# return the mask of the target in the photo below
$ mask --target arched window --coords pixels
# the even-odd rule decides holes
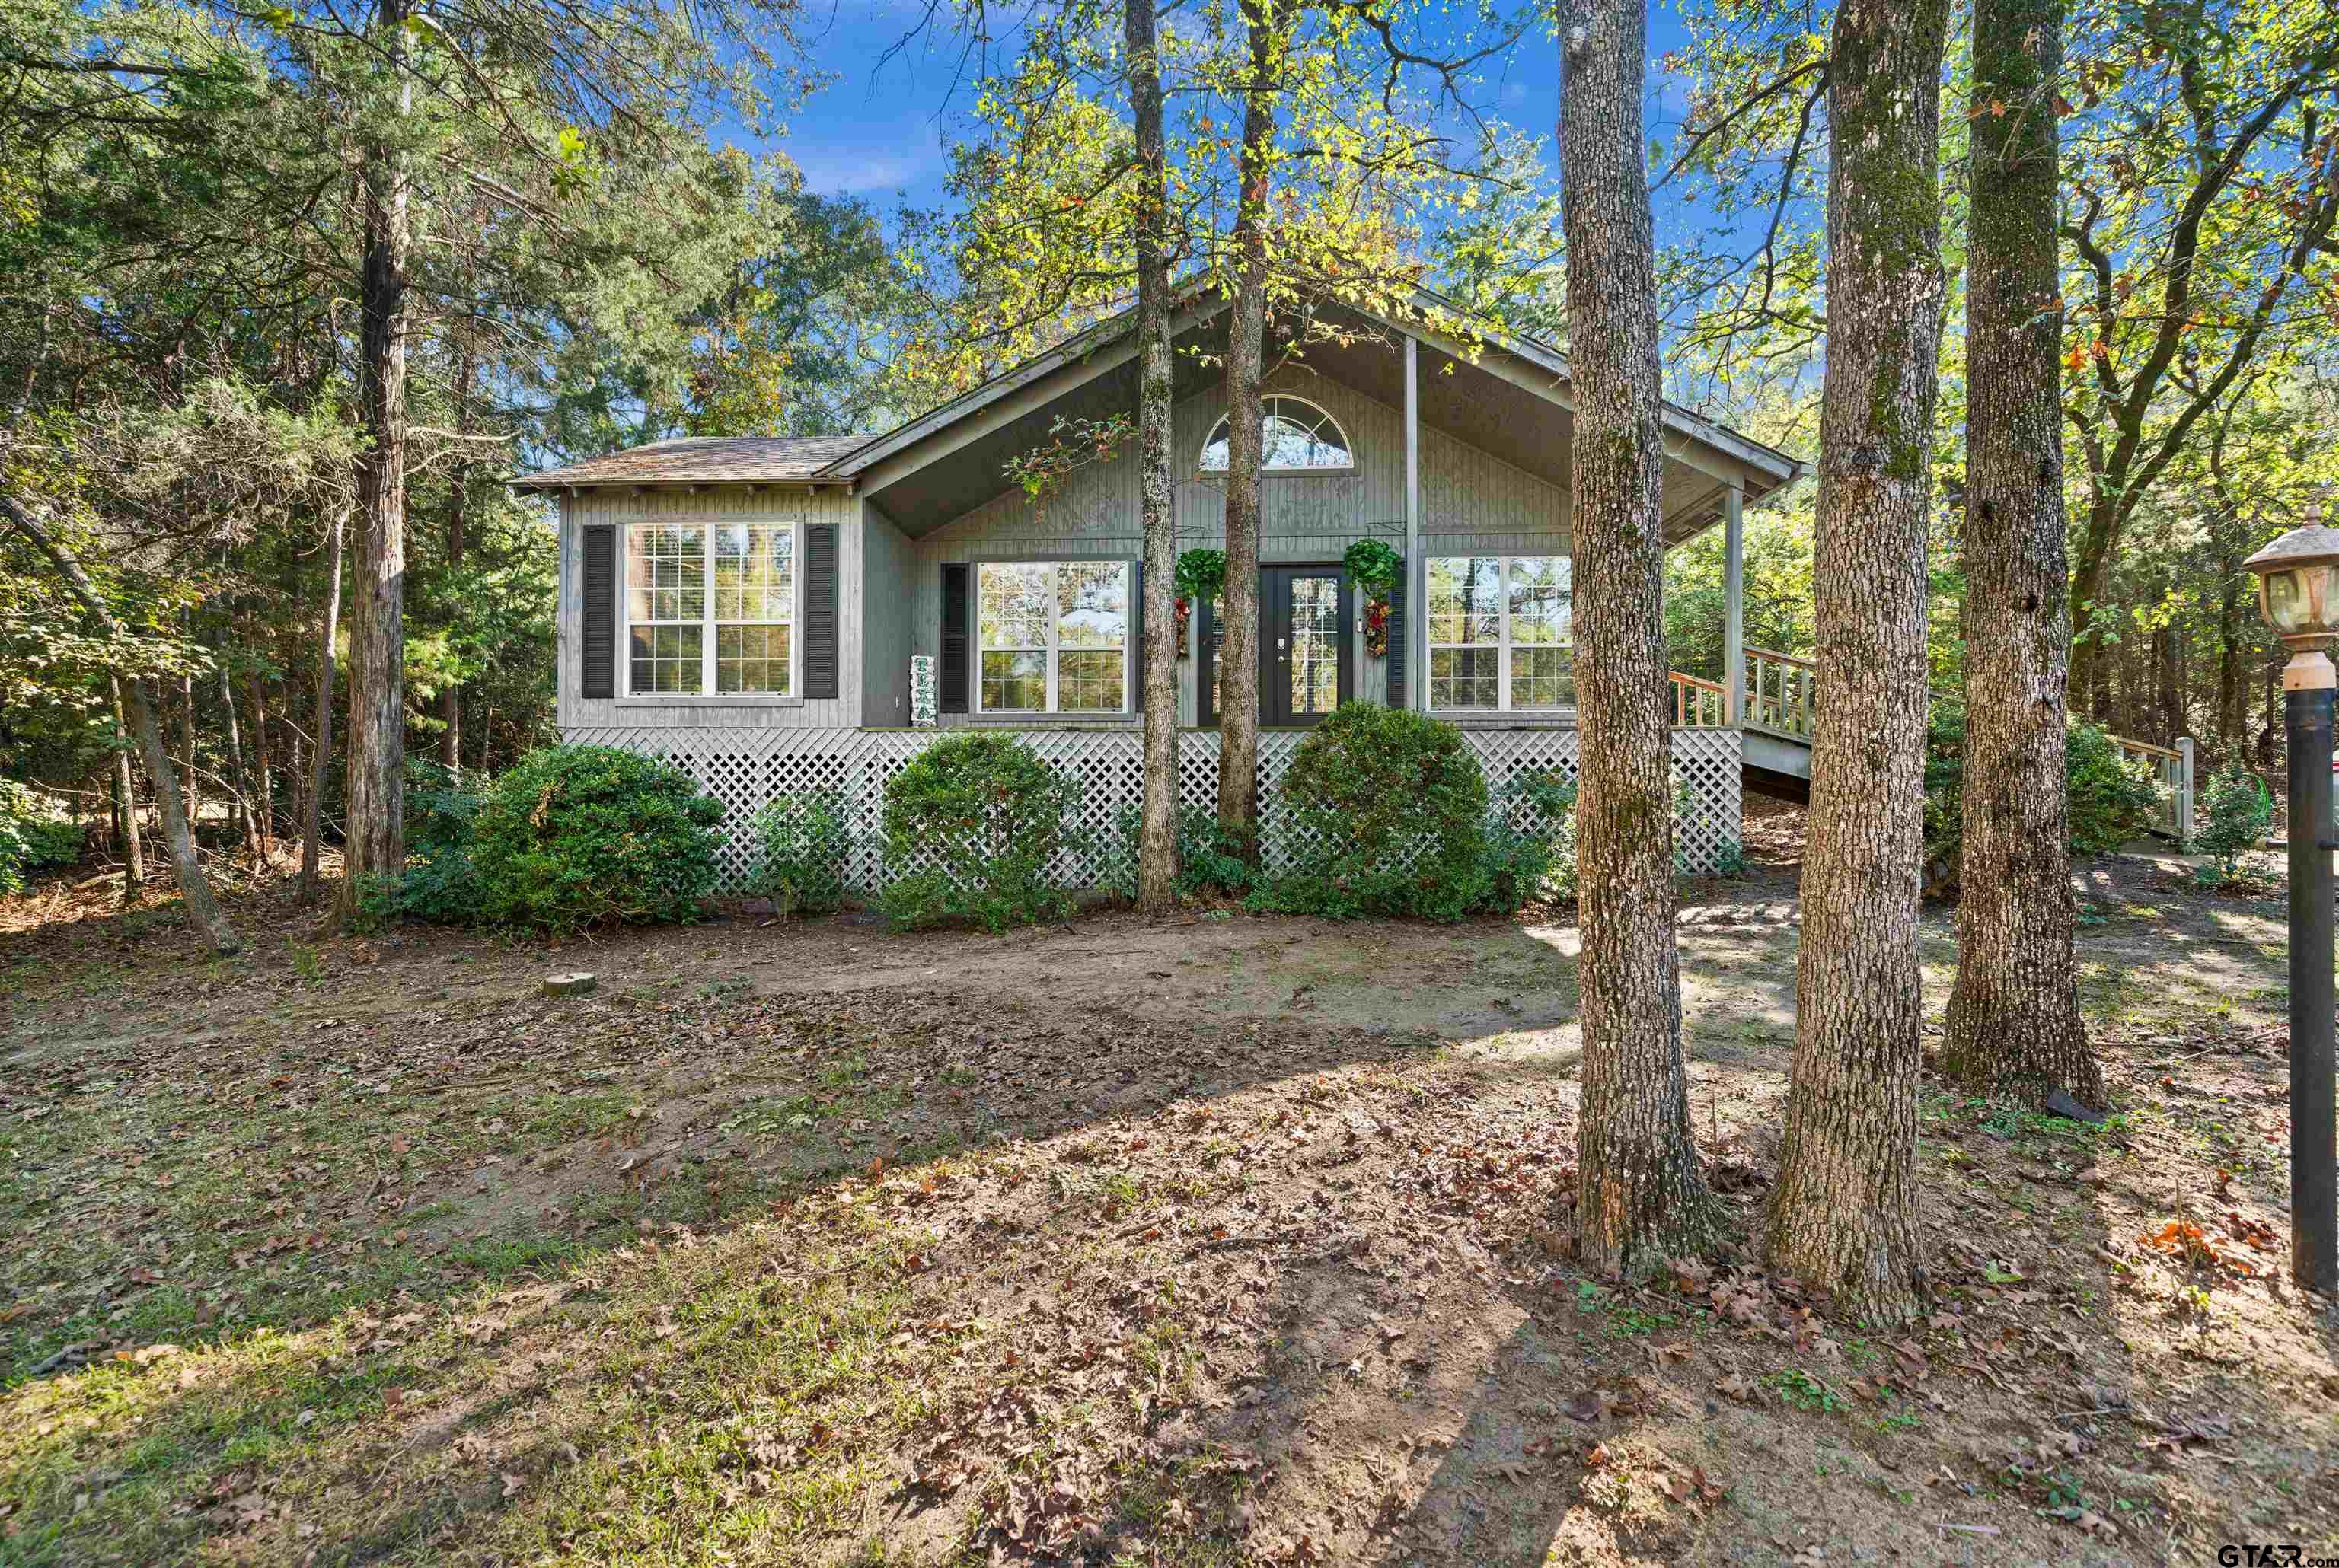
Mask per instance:
[[[1351,469],[1357,464],[1347,435],[1328,412],[1298,397],[1271,394],[1264,399],[1263,472],[1299,472]],[[1199,466],[1202,471],[1225,471],[1229,466],[1229,420],[1223,416],[1202,448]]]

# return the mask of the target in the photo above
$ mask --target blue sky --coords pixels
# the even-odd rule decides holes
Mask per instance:
[[[824,193],[856,195],[888,213],[903,202],[928,207],[941,201],[946,147],[954,134],[963,134],[971,97],[962,85],[952,97],[963,41],[952,34],[928,35],[881,67],[880,58],[925,11],[924,0],[809,0],[805,27],[816,66],[835,78],[794,121],[779,145],[802,166],[812,188]],[[1513,124],[1548,135],[1557,112],[1555,45],[1539,32],[1484,74],[1499,113]],[[1650,18],[1651,90],[1646,113],[1651,135],[1668,136],[1683,105],[1679,86],[1663,76],[1662,55],[1687,40],[1678,13],[1659,5]]]

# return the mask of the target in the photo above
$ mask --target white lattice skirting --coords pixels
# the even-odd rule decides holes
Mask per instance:
[[[706,727],[577,728],[566,732],[567,742],[613,746],[668,760],[726,805],[724,883],[742,887],[752,870],[755,846],[746,827],[759,810],[776,797],[817,790],[837,790],[848,804],[854,843],[848,882],[864,892],[880,884],[883,796],[887,782],[921,751],[951,732],[846,729],[751,730]],[[1672,753],[1681,806],[1676,823],[1678,854],[1685,869],[1699,873],[1716,871],[1739,844],[1741,833],[1741,735],[1735,729],[1674,730]],[[1142,735],[1133,730],[1035,730],[1014,733],[1053,767],[1082,786],[1076,828],[1093,841],[1108,838],[1123,810],[1142,804]],[[1492,794],[1522,773],[1556,769],[1574,778],[1577,772],[1577,732],[1570,729],[1463,731],[1480,757]],[[1258,765],[1264,852],[1271,871],[1287,866],[1296,847],[1276,831],[1275,790],[1304,735],[1277,731],[1259,735]],[[1219,735],[1211,731],[1185,731],[1179,736],[1179,798],[1184,804],[1213,808],[1217,796]],[[1095,883],[1095,869],[1081,856],[1068,855],[1057,872],[1068,886]]]

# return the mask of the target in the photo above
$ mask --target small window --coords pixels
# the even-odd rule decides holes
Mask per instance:
[[[1329,413],[1300,398],[1272,394],[1264,399],[1262,472],[1299,472],[1351,469],[1357,465],[1347,436]],[[1229,418],[1222,417],[1203,446],[1199,465],[1202,471],[1225,471],[1229,466]]]
[[[790,523],[636,525],[626,530],[627,690],[631,695],[725,695],[787,697],[794,695],[795,527]]]
[[[1435,557],[1428,562],[1430,706],[1435,710],[1514,712],[1573,707],[1571,564],[1567,557]]]
[[[986,563],[978,567],[979,711],[988,713],[1118,713],[1127,711],[1130,568],[1127,561],[1046,563]]]

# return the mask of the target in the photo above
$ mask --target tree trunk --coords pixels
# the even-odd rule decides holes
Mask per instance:
[[[2068,596],[2076,639],[2070,655],[2069,705],[2101,725],[2112,722],[2111,690],[2112,646],[2102,640],[2102,632],[2094,626],[2097,605],[2103,599],[2113,546],[2124,523],[2115,498],[2107,493],[2107,477],[2091,474],[2094,490],[2080,530],[2079,555]]]
[[[229,954],[241,951],[241,939],[206,883],[155,707],[143,681],[130,682],[133,715],[142,756],[160,808],[179,888],[189,916],[215,954]],[[124,635],[74,556],[10,495],[0,491],[0,512],[50,561],[91,616],[111,638]]]
[[[226,666],[224,633],[217,651],[220,655],[219,686],[225,719],[234,814],[241,823],[246,849],[257,858],[261,848],[258,824],[252,809],[251,782],[245,766],[239,716],[232,682]]]
[[[196,723],[192,677],[191,674],[181,677],[179,684],[181,745],[179,771],[184,809],[192,828],[200,820],[200,797],[195,770],[197,765]],[[182,627],[192,640],[192,616],[184,616]]]
[[[1219,818],[1239,835],[1246,860],[1258,864],[1258,598],[1263,406],[1260,391],[1268,278],[1265,231],[1275,122],[1274,99],[1282,55],[1278,0],[1243,0],[1241,11],[1248,42],[1250,74],[1240,152],[1240,187],[1233,241],[1239,271],[1229,316],[1228,391],[1229,457],[1224,503],[1226,577],[1222,597],[1224,637],[1216,666],[1220,682]]]
[[[459,439],[456,457],[451,468],[446,535],[447,564],[450,577],[460,567],[467,546],[467,518],[470,466],[467,457],[469,446]],[[461,682],[450,679],[440,695],[440,761],[450,774],[459,772],[461,750]],[[459,349],[454,387],[457,399],[456,426],[459,438],[468,436],[472,429],[472,387],[474,361],[468,341]],[[449,623],[459,606],[449,600]]]
[[[1780,1170],[1768,1218],[1772,1267],[1830,1293],[1847,1314],[1878,1323],[1904,1324],[1918,1313],[1924,1277],[1914,1166],[1923,1011],[1915,933],[1921,883],[1929,468],[1943,287],[1939,241],[1938,98],[1948,19],[1947,0],[1844,0],[1833,25],[1830,74],[1829,350],[1824,375],[1814,575],[1820,664],[1830,681],[1815,729],[1798,985],[1798,1031]]]
[[[2104,1084],[2077,1001],[2066,776],[2068,608],[2062,478],[2058,244],[2058,132],[2052,97],[2061,68],[2064,0],[1977,0],[1972,25],[1972,185],[1968,264],[1968,488],[1964,533],[1966,715],[1958,971],[1947,1011],[1942,1071],[1979,1093],[2012,1092],[2035,1102],[2058,1088],[2089,1107],[2105,1104]],[[1993,101],[2013,107],[2001,116],[1989,112]]]
[[[299,898],[304,906],[313,905],[318,896],[321,851],[321,799],[332,753],[332,710],[334,669],[341,595],[343,542],[346,526],[346,510],[336,507],[331,527],[326,562],[327,593],[315,692],[313,758],[303,799],[303,844]]]
[[[360,461],[360,530],[351,615],[352,667],[347,751],[348,807],[342,883],[335,903],[338,921],[346,929],[357,921],[360,894],[370,879],[403,872],[403,602],[405,584],[406,334],[410,248],[410,181],[405,151],[384,142],[366,150],[360,341],[361,406],[370,445]],[[406,0],[378,0],[378,46],[398,77],[398,113],[410,109],[412,87],[404,72]]]
[[[267,725],[266,684],[255,677],[252,686],[253,747],[259,848],[263,862],[272,853],[275,823],[270,732]]]
[[[131,764],[131,748],[135,745],[125,719],[121,679],[109,676],[112,714],[117,739],[114,764],[116,788],[122,799],[125,866],[124,902],[135,902],[144,880],[143,847]]]
[[[1172,418],[1166,144],[1153,0],[1125,0],[1125,27],[1139,166],[1139,202],[1134,244],[1138,290],[1138,454],[1145,574],[1153,589],[1145,597],[1144,792],[1139,851],[1139,909],[1157,916],[1175,908],[1178,897],[1178,729],[1174,592],[1176,542],[1171,473]]]
[[[1676,942],[1670,740],[1662,595],[1663,566],[1662,409],[1653,229],[1642,133],[1646,13],[1633,0],[1574,0],[1562,8],[1561,164],[1575,413],[1572,491],[1579,693],[1583,1066],[1576,1216],[1579,1259],[1594,1272],[1633,1277],[1707,1250],[1719,1239],[1722,1214],[1702,1181],[1689,1121]]]

